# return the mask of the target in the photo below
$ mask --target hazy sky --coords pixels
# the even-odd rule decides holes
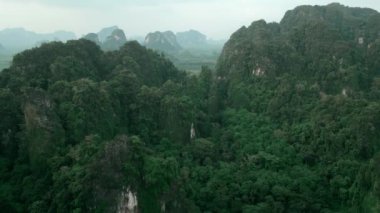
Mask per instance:
[[[128,36],[139,35],[144,35],[149,32],[159,30],[173,30],[174,32],[195,29],[200,31],[215,39],[221,39],[228,38],[232,32],[244,25],[249,25],[253,20],[264,19],[269,22],[274,21],[279,22],[286,11],[300,5],[308,4],[313,5],[317,4],[324,5],[333,2],[324,0],[208,0],[0,0],[0,29],[6,28],[21,27],[38,32],[52,32],[58,30],[65,30],[74,32],[79,36],[91,32],[96,32],[103,27],[116,25],[123,29]],[[341,0],[340,3],[349,6],[369,7],[380,11],[380,0]]]

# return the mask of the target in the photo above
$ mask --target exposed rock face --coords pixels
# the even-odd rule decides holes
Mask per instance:
[[[190,134],[190,138],[191,140],[195,139],[196,135],[195,130],[193,122],[191,125]]]
[[[180,32],[176,33],[176,37],[179,44],[183,47],[189,48],[194,47],[200,47],[207,44],[207,36],[195,30],[188,30],[190,31]]]
[[[120,199],[118,205],[117,212],[120,213],[138,213],[138,202],[137,198],[136,193],[134,193],[128,188],[122,192],[120,196]]]
[[[169,53],[173,53],[177,52],[183,48],[178,44],[176,37],[174,33],[170,31],[162,32],[157,32],[151,33],[148,34],[145,39],[144,45],[148,48],[160,51]]]
[[[94,33],[90,33],[86,35],[82,38],[90,41],[91,41],[95,43],[100,46],[101,45],[98,35]]]
[[[102,49],[106,51],[112,51],[117,50],[127,42],[127,40],[123,30],[119,29],[115,29],[110,36],[108,36],[106,40],[102,45]]]
[[[264,74],[272,74],[280,68],[282,68],[276,60],[272,59],[276,57],[284,58],[280,51],[274,51],[270,49],[273,46],[281,48],[286,45],[278,45],[280,34],[280,25],[276,23],[267,23],[262,20],[254,22],[248,27],[243,27],[233,34],[230,39],[225,45],[222,52],[217,67],[219,77],[220,76],[227,76],[232,75],[247,79],[253,76],[261,76]]]

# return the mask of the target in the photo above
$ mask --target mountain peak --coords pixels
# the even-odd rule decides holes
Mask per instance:
[[[183,48],[178,44],[176,36],[172,31],[167,31],[163,32],[155,31],[157,32],[149,33],[145,38],[145,39],[144,43],[146,47],[157,50],[171,53],[176,52]]]
[[[111,35],[109,35],[103,43],[102,45],[102,49],[106,51],[112,51],[117,50],[127,42],[127,40],[125,34],[123,30],[117,28],[112,31]]]
[[[262,20],[253,22],[249,27],[240,29],[232,35],[230,40],[226,44],[219,60],[218,67],[218,71],[221,76],[227,75],[233,78],[246,79],[267,76],[278,77],[284,74],[288,74],[300,76],[310,79],[314,78],[323,79],[335,72],[323,66],[327,61],[332,64],[343,63],[347,63],[345,66],[351,66],[354,61],[364,60],[360,58],[353,59],[354,55],[364,57],[366,51],[365,47],[371,48],[380,38],[380,14],[374,10],[363,8],[353,8],[334,3],[326,6],[301,6],[297,7],[293,10],[287,11],[284,17],[280,23],[267,23]],[[313,66],[313,74],[304,72],[307,66]],[[333,88],[332,84],[341,84],[331,82],[330,86],[326,84],[325,89],[329,88]],[[261,75],[255,75],[259,69]]]
[[[119,27],[115,25],[114,26],[106,27],[102,29],[97,33],[99,38],[100,43],[101,42],[104,42],[107,38],[107,37],[111,35],[114,30],[119,29]]]

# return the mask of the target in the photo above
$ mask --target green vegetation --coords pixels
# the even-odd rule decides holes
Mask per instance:
[[[3,212],[116,212],[126,202],[125,195],[137,198],[139,212],[324,212],[380,212],[380,64],[378,60],[380,53],[380,14],[370,9],[349,8],[336,4],[323,7],[303,6],[287,13],[281,23],[269,23],[258,21],[237,31],[225,46],[214,71],[204,66],[198,75],[189,75],[177,69],[167,58],[134,42],[128,42],[117,51],[104,52],[95,43],[83,39],[66,43],[52,42],[16,55],[10,68],[0,72],[0,207]],[[194,126],[196,137],[190,138],[190,129]]]
[[[185,70],[191,73],[195,73],[199,74],[202,69],[203,65],[208,67],[213,68],[217,65],[216,64],[221,51],[221,48],[217,47],[208,46],[205,48],[192,48],[186,49],[174,54],[167,54],[167,56],[173,63],[177,68],[181,70]]]

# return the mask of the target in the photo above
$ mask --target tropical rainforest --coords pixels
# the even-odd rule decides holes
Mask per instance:
[[[11,66],[0,73],[0,208],[2,212],[254,212],[272,213],[299,212],[380,212],[380,15],[376,10],[346,7],[336,3],[325,6],[301,6],[287,12],[280,23],[270,23],[260,20],[235,32],[224,47],[215,70],[204,66],[197,76],[177,69],[164,55],[143,47],[136,42],[128,42],[117,51],[104,52],[94,43],[85,39],[47,43],[14,56]]]

